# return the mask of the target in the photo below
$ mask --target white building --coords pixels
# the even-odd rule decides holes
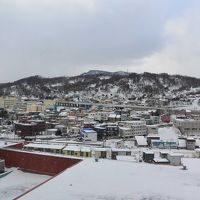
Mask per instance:
[[[133,136],[133,133],[132,128],[124,127],[119,127],[119,135],[122,137],[128,138]]]
[[[158,125],[147,125],[147,133],[150,134],[158,134]]]
[[[138,147],[144,147],[148,146],[147,141],[147,139],[143,136],[135,136],[136,144]]]
[[[183,155],[181,154],[175,153],[171,153],[167,155],[167,159],[168,159],[171,165],[177,166],[181,165],[181,158],[183,158]]]
[[[109,113],[107,112],[98,112],[94,114],[94,120],[99,121],[108,121],[108,119]]]
[[[147,134],[147,130],[146,123],[144,120],[137,120],[135,121],[121,121],[118,123],[119,127],[119,132],[121,137],[132,137],[138,135],[145,135]]]
[[[175,127],[179,129],[183,135],[190,136],[200,136],[200,120],[191,119],[185,118],[175,118],[173,121]]]
[[[96,142],[97,140],[97,132],[92,129],[88,128],[85,128],[81,130],[81,132],[83,136],[83,140],[86,141],[91,141]]]

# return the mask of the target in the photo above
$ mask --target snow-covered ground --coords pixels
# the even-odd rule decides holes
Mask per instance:
[[[50,178],[50,176],[35,174],[23,172],[15,168],[11,168],[6,170],[11,171],[13,171],[11,173],[6,176],[2,178],[0,178],[0,200],[10,200],[20,195],[39,184]]]
[[[167,166],[142,163],[107,160],[100,160],[96,162],[92,159],[85,159],[83,162],[67,170],[63,173],[56,177],[22,197],[19,199],[26,200],[33,200],[37,199],[48,200],[63,200],[67,199],[74,200],[199,200],[200,198],[199,192],[200,188],[200,159],[183,159],[183,163],[187,166],[188,170],[182,170],[181,167]]]

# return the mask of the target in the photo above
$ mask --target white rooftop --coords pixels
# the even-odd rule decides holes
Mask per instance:
[[[36,174],[20,171],[22,170],[17,170],[17,168],[9,168],[11,169],[6,169],[6,171],[12,171],[11,173],[6,176],[2,178],[0,178],[0,199],[3,200],[9,200],[13,199],[27,191],[32,188],[45,181],[50,178],[52,178],[49,176]]]
[[[80,151],[80,146],[77,146],[69,145],[62,150],[66,151]]]
[[[131,150],[127,148],[113,148],[110,150],[114,151],[121,152],[130,152]]]
[[[199,189],[200,181],[198,178],[200,175],[200,159],[183,159],[183,163],[187,166],[188,170],[180,170],[180,167],[157,165],[142,163],[126,162],[122,161],[104,160],[100,159],[99,162],[95,162],[94,159],[85,159],[85,160],[52,179],[19,199],[22,200],[33,200],[37,199],[48,200],[56,200],[54,199],[64,200],[68,199],[73,200],[112,200],[128,200],[132,199],[137,200],[145,199],[166,200],[190,200],[188,199],[199,200]]]
[[[103,152],[104,150],[104,152],[108,150],[108,148],[100,148],[96,147],[98,148],[93,148],[93,151],[99,152]]]
[[[174,153],[173,152],[169,153],[170,156],[177,157],[183,157],[183,154],[178,153]]]
[[[84,133],[91,134],[95,134],[97,132],[91,129],[84,129],[82,130]]]
[[[143,136],[135,136],[135,140],[136,139],[138,145],[141,146],[147,146],[147,139]]]
[[[155,158],[153,159],[155,162],[164,163],[168,163],[169,161],[165,158]]]
[[[30,143],[24,146],[27,147],[36,148],[51,149],[55,149],[60,150],[64,148],[65,146],[66,145],[52,144],[44,144],[40,143],[42,144],[36,143]]]
[[[80,150],[83,152],[90,152],[91,150],[91,148],[86,146],[81,146]]]

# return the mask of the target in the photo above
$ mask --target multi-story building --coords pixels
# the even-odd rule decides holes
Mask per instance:
[[[106,137],[106,127],[100,126],[95,126],[94,129],[97,133],[97,139],[99,140],[107,138]]]
[[[107,137],[112,136],[118,136],[119,132],[118,131],[118,125],[117,125],[114,123],[108,123],[106,126],[106,136],[109,136]]]
[[[147,135],[147,131],[146,122],[143,120],[136,120],[134,121],[121,121],[117,124],[119,124],[119,128],[120,136],[123,137],[133,137],[137,135]]]
[[[3,97],[0,97],[0,108],[4,108],[4,101]]]
[[[19,123],[15,122],[14,126],[15,134],[21,137],[21,138],[25,138],[27,136],[34,136],[44,133],[45,129],[45,122],[41,120],[31,120],[33,121],[29,121],[26,123]]]
[[[178,118],[173,119],[174,126],[180,130],[183,135],[188,136],[200,136],[200,120],[199,120],[184,118],[183,117],[181,118],[178,117]]]
[[[128,138],[133,137],[133,133],[132,128],[126,127],[119,127],[119,134],[121,137]]]
[[[54,109],[55,107],[56,101],[54,100],[49,99],[45,99],[43,102],[44,108],[47,109]]]
[[[15,109],[18,109],[24,112],[26,112],[27,108],[27,103],[23,101],[19,100],[16,102]]]
[[[108,121],[108,119],[109,113],[107,112],[96,112],[94,115],[94,120],[99,121]]]
[[[17,100],[17,98],[13,96],[2,96],[4,97],[0,97],[0,107],[2,108],[9,109],[13,109],[16,104]]]
[[[97,140],[97,132],[90,128],[83,128],[81,131],[82,136],[83,134],[83,140],[86,141],[91,141],[96,142]]]
[[[44,107],[42,104],[43,103],[41,103],[33,102],[35,103],[27,104],[27,112],[43,112],[45,108]]]
[[[97,132],[98,138],[99,139],[104,139],[108,137],[118,137],[119,135],[118,129],[118,125],[114,123],[109,123],[105,124],[99,125],[94,126],[94,130]]]

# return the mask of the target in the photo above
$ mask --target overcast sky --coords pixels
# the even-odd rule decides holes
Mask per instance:
[[[37,74],[47,77],[77,75],[92,69],[96,69],[112,71],[117,71],[121,70],[125,71],[141,73],[145,71],[158,73],[165,72],[172,74],[180,74],[200,77],[200,1],[196,0],[0,0],[0,82],[12,81],[21,78]]]

